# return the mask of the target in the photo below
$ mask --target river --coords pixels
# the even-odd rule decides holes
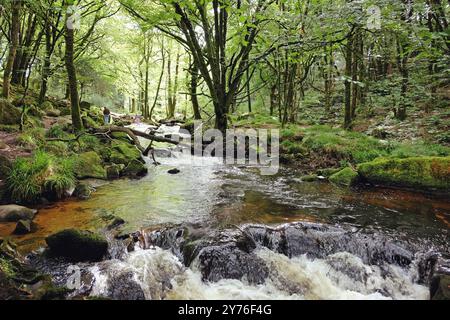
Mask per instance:
[[[148,160],[149,174],[141,180],[119,180],[106,184],[100,183],[94,196],[88,201],[69,200],[42,208],[36,218],[38,229],[35,233],[16,238],[22,251],[26,253],[42,247],[46,236],[60,230],[71,227],[90,228],[95,229],[103,215],[113,213],[128,222],[121,228],[123,232],[154,230],[164,225],[194,225],[208,232],[232,230],[251,223],[271,227],[299,222],[323,224],[370,235],[377,235],[407,242],[412,240],[419,249],[413,252],[416,256],[406,265],[385,262],[374,264],[357,254],[339,250],[311,257],[307,254],[287,255],[265,245],[257,245],[250,255],[264,266],[265,274],[263,281],[248,280],[251,273],[241,276],[206,277],[199,257],[187,265],[174,248],[137,245],[134,251],[97,264],[84,264],[80,266],[89,274],[89,296],[106,296],[118,299],[334,299],[429,299],[428,283],[421,283],[418,268],[420,261],[417,257],[436,248],[448,253],[450,218],[450,201],[422,194],[396,190],[367,188],[359,190],[343,189],[324,182],[302,182],[292,168],[283,168],[276,176],[261,176],[258,170],[226,165],[214,158],[200,159],[173,152],[171,157],[157,157],[161,165],[155,166]],[[60,275],[66,265],[46,265],[45,270]],[[15,226],[6,224],[0,226],[0,235],[9,234]],[[180,169],[180,174],[170,175],[167,171],[174,168]],[[59,281],[66,281],[66,277],[60,276]]]

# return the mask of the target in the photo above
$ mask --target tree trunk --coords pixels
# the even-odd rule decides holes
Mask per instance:
[[[22,4],[21,0],[12,0],[11,23],[11,29],[10,38],[11,44],[10,44],[8,57],[6,65],[4,72],[3,85],[3,94],[4,98],[9,99],[10,95],[10,79],[14,62],[18,47],[19,43],[20,23],[20,13]]]
[[[352,87],[351,80],[352,74],[353,40],[352,34],[348,39],[346,46],[346,68],[345,73],[346,77],[345,82],[345,99],[344,122],[344,129],[351,129],[352,123]]]
[[[66,23],[65,30],[66,28],[66,33],[65,37],[66,43],[65,62],[68,76],[68,86],[70,95],[71,107],[72,122],[74,130],[78,132],[83,130],[83,125],[80,113],[79,97],[77,85],[77,78],[76,71],[74,63],[74,28],[69,28]]]
[[[198,67],[196,63],[194,62],[191,67],[190,73],[191,73],[190,91],[191,99],[194,115],[194,119],[197,120],[201,120],[201,116],[199,103],[197,94],[198,78]]]

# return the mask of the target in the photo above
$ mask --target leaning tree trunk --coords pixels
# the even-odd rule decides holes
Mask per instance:
[[[68,76],[68,85],[70,97],[71,105],[71,110],[72,120],[73,126],[75,131],[83,131],[83,125],[80,113],[79,97],[77,85],[77,80],[76,71],[74,63],[74,29],[67,26],[66,23],[66,33],[65,37],[66,43],[65,62]]]
[[[20,21],[21,0],[13,0],[12,4],[11,19],[11,44],[9,48],[9,53],[4,72],[3,83],[3,95],[7,100],[10,95],[10,83],[11,79],[10,79],[14,62],[18,47],[19,43]]]

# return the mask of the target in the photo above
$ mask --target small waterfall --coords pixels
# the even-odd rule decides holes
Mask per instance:
[[[385,247],[377,245],[375,259],[371,248],[366,245],[366,241],[382,241],[380,236],[372,239],[367,235],[357,235],[346,245],[366,248],[367,253],[357,248],[346,251],[336,246],[332,251],[326,241],[329,235],[339,240],[346,231],[339,228],[322,225],[304,223],[287,225],[276,228],[248,225],[236,230],[200,230],[190,226],[169,227],[142,233],[145,242],[136,245],[136,250],[122,260],[112,260],[100,263],[90,268],[95,281],[90,296],[103,296],[115,299],[306,299],[413,299],[418,300],[429,299],[428,279],[432,271],[423,269],[431,255],[407,250],[412,245],[404,246],[398,244],[394,247],[387,245],[390,239],[384,238]],[[311,251],[290,255],[279,248],[292,247],[294,239],[298,248],[310,243],[311,238],[300,238],[305,234],[317,236],[318,231],[324,244],[315,251],[314,247],[306,247]],[[285,232],[289,228],[298,231],[296,238],[285,239]],[[272,235],[258,238],[255,234],[260,234],[263,229]],[[408,262],[395,258],[399,253],[408,257]]]

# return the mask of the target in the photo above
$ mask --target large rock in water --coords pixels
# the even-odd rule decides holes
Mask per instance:
[[[358,172],[365,180],[373,184],[378,185],[422,189],[427,191],[431,189],[440,191],[449,192],[450,188],[450,157],[413,157],[404,159],[395,159],[381,158],[369,163],[360,164],[358,167]]]
[[[108,243],[104,237],[89,231],[84,231],[72,229],[68,229],[52,235],[46,238],[46,242],[49,247],[50,252],[53,256],[64,257],[74,262],[91,261],[101,261],[108,251]]]
[[[107,180],[107,174],[106,170],[102,165],[102,160],[96,152],[93,151],[80,154],[76,160],[74,168],[77,179],[85,179],[90,178]]]
[[[37,210],[27,208],[22,206],[16,205],[3,205],[5,206],[0,206],[0,222],[17,222],[20,220],[32,220],[36,214]]]

